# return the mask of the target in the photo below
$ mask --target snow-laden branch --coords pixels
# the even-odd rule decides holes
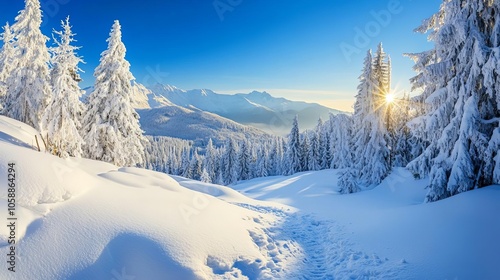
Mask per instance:
[[[489,120],[485,120],[483,119],[480,121],[484,124],[492,124],[496,122],[500,122],[500,116],[499,118],[494,118]]]

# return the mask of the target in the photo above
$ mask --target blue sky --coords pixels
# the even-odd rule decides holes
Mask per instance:
[[[82,48],[79,53],[87,63],[81,67],[85,72],[81,86],[85,87],[93,84],[93,70],[97,66],[100,54],[107,46],[106,42],[113,20],[118,19],[122,24],[123,40],[127,48],[127,58],[132,66],[131,70],[139,82],[150,84],[158,82],[174,85],[183,89],[207,88],[226,93],[265,90],[276,96],[319,103],[336,108],[349,110],[353,102],[364,57],[368,48],[375,49],[379,42],[383,42],[386,52],[391,55],[393,63],[393,88],[400,90],[410,90],[409,78],[413,76],[412,61],[401,55],[406,52],[417,52],[432,48],[425,35],[413,34],[413,29],[438,10],[441,0],[360,0],[356,1],[312,0],[215,0],[41,0],[44,13],[43,32],[48,36],[53,28],[59,29],[60,20],[69,15],[79,44]],[[11,0],[0,9],[0,23],[13,22],[17,12],[24,7],[24,0]]]

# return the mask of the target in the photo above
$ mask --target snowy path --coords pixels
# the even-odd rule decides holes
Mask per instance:
[[[373,253],[367,253],[355,250],[343,228],[334,221],[328,220],[318,220],[313,214],[292,213],[269,207],[261,207],[244,204],[237,204],[240,206],[258,212],[266,214],[272,214],[279,218],[274,222],[270,223],[264,230],[264,234],[257,232],[250,232],[255,243],[260,249],[262,253],[267,255],[271,262],[267,264],[267,270],[256,279],[269,279],[273,278],[311,280],[320,279],[324,280],[331,279],[395,279],[400,277],[406,264],[400,260],[396,261],[380,257]]]

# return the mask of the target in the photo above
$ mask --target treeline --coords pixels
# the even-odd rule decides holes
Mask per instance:
[[[0,54],[0,106],[2,114],[30,125],[39,130],[48,146],[48,151],[60,157],[82,157],[109,162],[121,166],[133,166],[144,162],[144,146],[145,141],[140,128],[138,115],[132,106],[131,100],[133,75],[130,71],[130,64],[125,58],[126,49],[121,39],[121,27],[118,21],[114,22],[108,41],[108,49],[101,54],[100,62],[94,73],[95,80],[93,92],[88,96],[87,103],[83,103],[79,100],[83,92],[77,84],[81,81],[79,64],[84,60],[76,54],[79,47],[73,45],[75,40],[68,17],[62,24],[62,30],[53,32],[54,46],[48,49],[46,45],[48,38],[41,33],[42,13],[39,0],[25,0],[25,10],[20,11],[13,25],[5,24],[2,36],[3,44]]]

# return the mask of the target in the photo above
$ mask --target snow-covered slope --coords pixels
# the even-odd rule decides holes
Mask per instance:
[[[153,136],[165,136],[187,140],[193,140],[195,144],[204,146],[211,137],[216,145],[222,145],[227,139],[232,138],[236,140],[251,139],[254,137],[270,137],[266,133],[253,127],[242,125],[231,120],[212,113],[203,111],[192,106],[184,107],[174,104],[164,96],[157,94],[138,83],[133,83],[133,93],[131,97],[134,106],[140,115],[141,128],[145,131],[145,134]],[[164,86],[165,90],[183,92],[185,92],[172,86]],[[90,94],[92,88],[86,88],[86,95]]]
[[[171,106],[175,105],[163,96],[157,95],[143,85],[134,81],[132,84],[132,94],[131,98],[133,107],[137,109],[143,109],[156,108],[164,106]],[[90,95],[93,90],[93,87],[88,87],[84,89],[84,94],[81,99],[84,103],[89,94]]]
[[[172,106],[164,106],[159,108],[139,110],[141,127],[147,135],[158,136],[165,136],[189,140],[193,140],[195,144],[205,146],[210,138],[214,141],[214,144],[219,145],[224,144],[227,140],[231,138],[238,141],[245,139],[260,139],[269,137],[271,136],[262,131],[249,126],[245,126],[214,114],[195,109],[189,109],[174,105]]]
[[[403,169],[397,169],[380,185],[372,190],[350,195],[338,195],[335,191],[339,171],[333,170],[300,173],[289,177],[260,178],[238,184],[235,188],[250,197],[266,201],[280,202],[297,208],[303,213],[312,213],[319,221],[319,226],[314,229],[320,232],[317,238],[326,241],[320,246],[314,244],[309,250],[314,258],[319,251],[328,271],[337,271],[346,259],[357,270],[351,274],[336,274],[342,279],[425,279],[500,279],[500,243],[497,238],[500,234],[500,220],[497,214],[500,210],[500,186],[493,186],[469,192],[435,203],[423,203],[426,191],[427,180],[414,180],[411,173]],[[387,269],[386,274],[379,274],[382,267]],[[302,269],[307,272],[308,265]],[[316,263],[310,259],[309,264]]]
[[[254,201],[224,187],[199,184],[191,185],[196,191],[184,187],[167,175],[135,168],[122,168],[96,161],[81,159],[61,159],[26,147],[30,138],[17,137],[32,129],[22,124],[18,131],[3,129],[15,121],[0,119],[0,128],[2,132],[0,144],[0,180],[7,182],[7,164],[15,161],[17,205],[15,209],[16,225],[16,254],[15,273],[9,271],[5,261],[0,273],[0,279],[130,279],[227,279],[270,278],[289,265],[285,261],[279,266],[256,245],[254,236],[265,236],[265,224],[277,220],[273,215],[265,215],[204,193],[224,194],[229,199],[242,203],[258,205]],[[11,231],[5,226],[0,228],[0,252],[6,258],[11,249],[7,241]],[[2,187],[0,194],[1,218],[7,222],[7,189]],[[20,141],[10,141],[13,137]]]
[[[45,151],[45,147],[41,138],[41,136],[37,130],[18,121],[4,116],[0,115],[0,141],[15,144],[22,146],[28,147],[34,149],[40,148],[40,150]],[[38,145],[36,144],[38,139]]]
[[[170,85],[157,84],[149,88],[134,82],[132,100],[134,108],[142,110],[149,109],[159,109],[165,107],[171,107],[166,111],[176,111],[180,112],[184,109],[195,112],[210,113],[217,116],[213,118],[218,120],[222,123],[226,123],[230,120],[246,126],[250,126],[270,134],[279,135],[285,135],[289,133],[295,116],[299,116],[299,123],[301,130],[311,129],[315,127],[320,116],[323,120],[328,120],[330,114],[337,114],[343,112],[322,106],[318,104],[295,101],[291,101],[284,98],[275,98],[268,93],[255,91],[248,94],[237,94],[233,95],[219,94],[207,89],[199,89],[186,91]],[[190,135],[189,138],[176,134],[177,131],[169,131],[167,136],[193,140],[206,137],[202,135],[198,135],[196,130],[183,133]],[[85,88],[84,100],[91,92],[93,87]],[[175,115],[171,115],[170,119],[177,119]],[[154,135],[165,135],[155,131]],[[236,138],[240,138],[238,130]],[[148,134],[151,129],[147,129]],[[214,124],[206,124],[210,126]]]
[[[0,279],[42,280],[75,279],[184,279],[480,279],[498,279],[500,275],[498,263],[500,256],[500,220],[496,217],[500,210],[500,185],[465,193],[433,204],[423,204],[425,180],[414,181],[410,173],[402,169],[397,170],[375,189],[351,195],[338,195],[336,191],[337,171],[306,172],[287,177],[282,176],[256,179],[238,184],[233,189],[194,181],[136,168],[120,168],[103,162],[72,158],[65,160],[34,150],[30,144],[36,131],[25,125],[6,118],[0,118],[0,180],[7,183],[7,163],[15,162],[16,184],[16,273],[10,272],[6,260],[0,270]],[[11,231],[5,226],[0,228],[0,254],[6,258],[11,249],[7,242]],[[7,222],[7,188],[0,188],[0,218]]]
[[[207,89],[200,89],[185,91],[169,85],[156,84],[150,88],[152,92],[159,96],[163,96],[175,104],[183,107],[190,108],[194,107],[204,111],[211,112],[245,125],[251,125],[268,132],[283,135],[289,132],[294,118],[298,114],[300,123],[302,129],[308,129],[312,128],[316,125],[319,118],[328,119],[330,113],[337,114],[342,112],[325,107],[318,104],[294,101],[272,97],[268,92],[259,92],[255,91],[248,94],[237,94],[233,95],[219,94]]]

